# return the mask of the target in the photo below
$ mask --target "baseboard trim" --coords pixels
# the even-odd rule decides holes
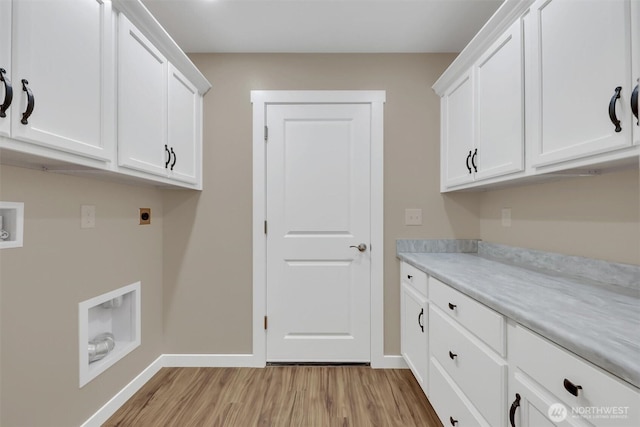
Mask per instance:
[[[99,427],[105,422],[129,399],[157,373],[163,366],[163,356],[161,355],[111,399],[83,424],[81,427]]]
[[[373,367],[376,369],[407,369],[409,368],[404,359],[401,355],[384,355],[381,360]]]
[[[165,354],[163,360],[163,367],[264,367],[265,363],[261,361],[253,354]]]

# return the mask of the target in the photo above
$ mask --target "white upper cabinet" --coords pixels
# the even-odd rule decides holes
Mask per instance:
[[[168,62],[160,52],[124,15],[119,14],[118,59],[118,164],[122,166],[157,175],[166,176],[171,160],[170,152],[167,146],[167,84]]]
[[[200,181],[201,172],[201,154],[202,150],[201,143],[202,139],[201,132],[202,98],[193,84],[171,64],[169,64],[168,99],[168,147],[172,156],[169,166],[170,176],[174,179],[194,184]]]
[[[10,136],[10,122],[11,112],[10,105],[12,97],[13,87],[11,79],[11,1],[0,1],[0,136]],[[9,91],[9,96],[6,95]]]
[[[486,50],[473,66],[445,91],[441,101],[442,123],[442,186],[443,190],[524,170],[524,130],[523,125],[524,101],[522,23],[518,20]]]
[[[441,134],[442,142],[441,149],[442,187],[445,188],[467,183],[473,180],[471,161],[473,156],[474,140],[474,108],[473,97],[474,91],[471,73],[467,73],[451,86],[441,99],[441,106],[442,114],[441,123],[442,129]]]
[[[534,3],[527,18],[528,60],[526,75],[532,81],[528,84],[527,105],[531,112],[528,128],[528,143],[533,145],[531,163],[532,167],[540,167],[630,147],[633,143],[633,126],[630,102],[632,91],[638,81],[632,77],[631,42],[631,2],[627,0],[605,1],[581,1],[541,0]]]
[[[524,127],[523,123],[524,107],[523,55],[522,34],[522,22],[519,18],[494,44],[479,60],[475,68],[477,95],[476,122],[475,126],[477,130],[476,148],[471,157],[476,180],[490,178],[524,170]]]
[[[632,117],[634,134],[634,145],[640,145],[640,128],[639,109],[639,105],[638,101],[640,89],[639,87],[640,81],[640,2],[635,1],[631,3],[632,13],[632,57],[633,61],[632,84],[634,84],[630,101],[634,117]]]
[[[109,135],[105,121],[113,107],[109,102],[110,52],[110,42],[103,32],[110,28],[111,11],[105,2],[98,0],[67,0],[53,1],[13,0],[0,2],[2,26],[0,32],[6,33],[6,21],[12,18],[12,38],[12,60],[9,73],[13,86],[13,101],[11,107],[11,125],[10,136],[15,139],[76,155],[106,161],[112,159],[114,143],[113,137]],[[1,46],[2,62],[6,61],[6,46]],[[6,125],[3,118],[2,133],[6,135]],[[5,10],[12,6],[13,10],[7,15]]]

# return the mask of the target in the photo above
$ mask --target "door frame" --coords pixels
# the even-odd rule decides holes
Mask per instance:
[[[371,145],[370,156],[371,178],[370,196],[371,208],[371,253],[370,336],[370,363],[373,368],[384,368],[384,252],[383,225],[384,202],[383,191],[384,183],[383,176],[384,156],[383,133],[383,107],[386,100],[385,90],[331,91],[299,91],[277,90],[259,91],[255,90],[250,92],[253,106],[253,214],[252,224],[253,244],[253,317],[252,323],[253,349],[253,361],[256,366],[266,366],[266,333],[264,327],[264,317],[266,313],[266,265],[267,259],[265,225],[266,215],[266,154],[265,131],[267,106],[274,104],[316,104],[320,103],[341,104],[369,104],[371,108]]]

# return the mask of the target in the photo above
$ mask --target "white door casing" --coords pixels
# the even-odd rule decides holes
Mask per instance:
[[[251,91],[254,114],[254,156],[253,281],[254,285],[253,334],[253,353],[255,365],[262,366],[268,361],[370,361],[373,367],[383,367],[383,254],[382,221],[383,203],[382,158],[382,110],[385,95],[383,91]],[[352,144],[353,136],[364,136],[370,146],[363,149]],[[368,205],[365,220],[355,221],[363,205]],[[365,165],[360,172],[354,171],[353,158]],[[361,243],[368,244],[365,253],[351,247]],[[264,128],[268,121],[270,146],[265,140]],[[266,173],[271,167],[284,169],[285,173]],[[354,293],[362,294],[365,305],[354,300]],[[269,313],[269,331],[264,330],[264,316]],[[367,184],[361,180],[369,180],[365,195],[356,190]],[[340,207],[329,211],[324,205],[330,202]],[[268,219],[269,235],[264,233],[264,221]],[[325,117],[321,120],[301,120],[312,116]],[[299,318],[293,328],[286,321]],[[330,298],[331,293],[342,294],[343,298]],[[272,279],[279,280],[279,285],[271,286]],[[298,292],[295,305],[290,298]],[[339,142],[349,141],[349,149]],[[285,207],[286,215],[276,214]],[[271,252],[281,254],[272,260]],[[364,282],[369,289],[358,288]],[[303,135],[311,139],[300,140]]]

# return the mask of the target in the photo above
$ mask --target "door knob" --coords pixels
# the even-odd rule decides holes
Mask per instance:
[[[356,248],[361,252],[362,252],[366,251],[367,247],[367,245],[363,243],[360,244],[356,246],[353,245],[349,247],[352,248]]]

